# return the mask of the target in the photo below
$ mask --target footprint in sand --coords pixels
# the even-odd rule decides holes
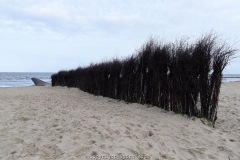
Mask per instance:
[[[84,143],[84,144],[89,145],[95,144],[96,142],[97,141],[90,139],[92,140],[86,140]]]
[[[220,151],[224,151],[225,150],[224,146],[220,146],[216,148]]]
[[[127,147],[122,147],[124,148],[130,152],[131,154],[135,155],[139,155],[137,151],[136,151],[131,148]]]
[[[91,156],[97,156],[98,155],[96,151],[93,151],[91,154]]]
[[[106,146],[103,144],[102,144],[98,146],[102,149],[106,149]]]
[[[58,139],[62,139],[64,137],[62,135],[58,135],[57,137]]]
[[[131,130],[131,128],[127,126],[125,126],[127,130]]]
[[[99,133],[97,134],[95,134],[94,137],[95,138],[98,140],[102,141],[104,138],[103,134]]]
[[[208,157],[210,159],[218,159],[212,155],[209,154]]]
[[[38,153],[38,148],[34,145],[36,144],[29,144],[23,149],[21,157],[22,156],[31,156],[35,154],[37,151]]]
[[[137,124],[137,127],[141,128],[142,126],[139,124]]]
[[[126,129],[124,133],[127,135],[130,135],[130,132],[127,130]]]
[[[72,136],[73,140],[77,140],[81,138],[78,136],[73,136],[73,138]]]
[[[16,143],[23,143],[24,140],[20,138],[15,138]]]
[[[147,134],[148,137],[150,137],[154,135],[152,131],[148,131]]]
[[[91,136],[91,134],[87,132],[84,132],[82,135],[83,138],[85,139],[89,139]]]
[[[57,146],[56,145],[46,144],[48,145],[44,145],[42,148],[43,153],[44,151],[45,156],[51,158],[49,157],[54,158],[60,158],[60,157],[63,153],[61,149]]]
[[[81,122],[79,121],[75,121],[71,123],[71,124],[73,128],[77,128],[81,127]]]
[[[143,131],[141,132],[136,134],[136,136],[140,139],[145,139],[145,138],[153,136],[155,134],[151,131]]]
[[[237,141],[233,139],[229,139],[229,141],[234,142],[235,142]]]
[[[121,134],[120,133],[120,131],[119,130],[115,130],[113,133],[117,135]]]
[[[26,117],[20,117],[19,120],[22,121],[28,121],[30,119]]]
[[[85,153],[91,149],[92,148],[88,146],[88,147],[83,146],[82,148],[81,146],[81,148],[74,151],[75,156],[78,157],[83,156],[81,155],[87,154]]]
[[[142,148],[147,148],[145,149],[149,150],[153,148],[153,145],[149,142],[144,141],[141,145]]]
[[[52,127],[54,127],[54,128],[58,126],[58,124],[53,124]]]

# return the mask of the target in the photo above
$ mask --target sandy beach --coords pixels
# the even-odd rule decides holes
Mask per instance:
[[[170,159],[194,160],[197,159],[240,160],[240,82],[228,82],[222,84],[219,102],[218,119],[217,118],[215,129],[205,120],[184,116],[163,110],[159,108],[135,103],[129,104],[125,102],[99,96],[92,95],[75,88],[45,86],[41,87],[36,86],[9,88],[0,88],[0,159],[94,159],[98,158],[107,159],[111,158],[120,159],[149,159],[153,160]]]

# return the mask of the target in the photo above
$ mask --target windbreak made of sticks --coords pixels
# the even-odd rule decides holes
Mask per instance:
[[[114,59],[111,61],[95,64],[82,68],[80,67],[74,70],[66,71],[61,71],[51,76],[52,82],[52,86],[60,86],[77,87],[82,90],[95,95],[100,95],[130,102],[135,102],[143,104],[150,104],[161,108],[190,116],[199,116],[204,117],[212,121],[213,127],[217,117],[218,101],[222,79],[222,74],[223,70],[233,57],[236,51],[224,43],[219,44],[216,36],[209,34],[202,37],[192,44],[189,44],[185,39],[175,43],[161,43],[152,38],[139,49],[136,54],[122,60]]]

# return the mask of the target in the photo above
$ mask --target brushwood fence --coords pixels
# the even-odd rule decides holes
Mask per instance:
[[[135,102],[143,104],[150,104],[161,108],[190,116],[199,116],[204,117],[212,121],[213,127],[217,117],[218,101],[222,78],[222,71],[233,57],[236,51],[224,43],[219,44],[217,37],[209,34],[195,41],[195,43],[189,44],[185,39],[175,43],[161,43],[152,38],[139,49],[136,54],[122,60],[114,59],[112,61],[94,64],[84,68],[80,67],[74,70],[66,71],[61,71],[51,76],[52,82],[52,86],[60,86],[77,87],[82,90],[96,95],[100,95],[130,102]]]

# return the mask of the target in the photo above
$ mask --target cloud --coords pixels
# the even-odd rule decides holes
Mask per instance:
[[[210,1],[206,0],[200,1],[183,0],[179,1],[173,0],[151,0],[147,1],[143,0],[117,0],[113,1],[105,0],[73,0],[69,1],[61,0],[9,0],[0,2],[0,30],[1,42],[0,46],[6,53],[11,51],[14,54],[28,50],[28,55],[36,55],[40,53],[54,57],[58,61],[62,63],[67,56],[63,54],[67,52],[73,57],[76,57],[80,63],[88,64],[92,57],[93,61],[101,61],[102,57],[111,57],[117,54],[121,56],[126,56],[133,53],[135,49],[139,48],[144,41],[151,35],[166,39],[166,41],[172,41],[183,36],[188,36],[194,39],[198,38],[203,33],[213,30],[223,36],[222,39],[228,39],[231,44],[239,38],[237,33],[240,33],[240,17],[239,13],[240,1],[236,0],[214,0]],[[11,49],[13,45],[19,45],[23,46],[18,50]],[[70,63],[66,62],[66,65],[72,66]]]
[[[238,12],[239,1],[235,0],[227,1],[222,0],[218,1],[206,1],[208,0],[194,2],[189,0],[175,1],[174,0],[164,1],[150,0],[146,2],[142,0],[122,1],[118,1],[110,2],[106,0],[97,0],[89,1],[85,0],[77,1],[49,1],[45,0],[39,1],[31,1],[27,0],[21,1],[16,0],[12,1],[8,1],[3,4],[0,10],[3,26],[7,27],[11,27],[15,29],[30,30],[35,30],[35,32],[43,32],[49,33],[64,34],[68,37],[73,37],[76,35],[95,35],[99,36],[106,35],[115,36],[125,34],[131,36],[136,36],[140,34],[146,36],[146,35],[164,33],[168,34],[173,33],[172,35],[181,36],[189,32],[194,35],[198,34],[204,30],[218,30],[225,33],[230,24],[235,29],[236,24],[240,19]],[[228,23],[224,23],[224,19],[228,21]]]

